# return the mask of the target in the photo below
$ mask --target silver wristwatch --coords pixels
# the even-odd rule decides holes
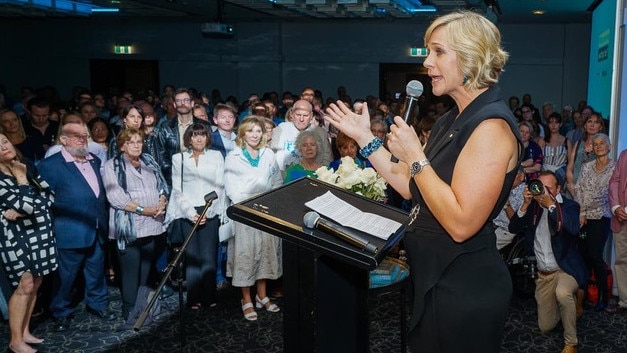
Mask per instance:
[[[410,175],[412,179],[415,175],[416,175],[421,173],[425,166],[429,165],[430,163],[428,159],[422,159],[424,160],[417,161],[412,163],[410,169]]]

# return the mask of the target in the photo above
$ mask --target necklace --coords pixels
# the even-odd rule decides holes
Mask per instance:
[[[251,166],[256,167],[258,166],[260,159],[260,155],[259,150],[257,156],[258,157],[254,158],[252,157],[247,149],[248,148],[243,147],[242,149],[244,157],[245,157],[250,164]]]

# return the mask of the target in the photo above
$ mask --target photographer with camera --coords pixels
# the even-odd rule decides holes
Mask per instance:
[[[585,264],[577,247],[577,241],[579,233],[579,205],[574,201],[562,197],[558,180],[553,172],[545,171],[540,173],[537,179],[530,180],[527,187],[523,192],[524,202],[510,220],[509,231],[518,234],[524,234],[527,248],[536,255],[538,274],[535,293],[538,309],[538,326],[543,333],[553,329],[561,319],[563,325],[565,345],[561,353],[576,353],[578,343],[576,321],[581,309],[582,291],[577,291],[586,284],[588,276]]]

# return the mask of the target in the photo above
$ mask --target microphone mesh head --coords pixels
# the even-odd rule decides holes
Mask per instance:
[[[304,225],[308,228],[315,228],[317,223],[320,218],[320,216],[317,212],[313,211],[311,211],[306,213],[303,219]]]
[[[422,95],[423,91],[423,86],[421,82],[417,80],[412,80],[407,84],[406,89],[406,94],[409,96],[418,97]]]

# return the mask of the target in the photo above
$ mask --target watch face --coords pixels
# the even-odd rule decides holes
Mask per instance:
[[[410,173],[411,178],[417,174],[421,173],[424,167],[425,166],[429,164],[429,161],[425,159],[420,161],[414,162],[411,164]]]
[[[413,162],[411,166],[410,173],[412,177],[421,172],[422,168],[422,165],[418,162]]]

